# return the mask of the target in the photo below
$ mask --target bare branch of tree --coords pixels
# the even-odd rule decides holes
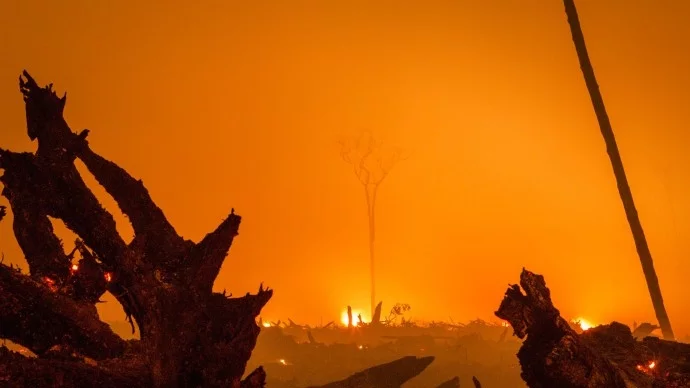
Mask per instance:
[[[375,293],[375,280],[374,276],[375,268],[374,250],[375,234],[375,212],[378,189],[391,170],[402,158],[402,151],[398,148],[393,148],[388,155],[383,148],[383,142],[375,139],[370,130],[361,133],[358,138],[340,141],[342,159],[353,166],[354,173],[364,188],[367,208],[367,215],[369,223],[369,239],[371,286],[371,312],[373,316],[376,304]]]
[[[135,232],[135,240],[131,245],[142,245],[147,258],[172,260],[168,255],[175,252],[178,256],[184,254],[187,246],[164,215],[162,210],[154,203],[142,181],[134,178],[116,164],[102,157],[93,151],[84,138],[84,143],[77,153],[78,156],[97,180],[115,200],[124,214],[128,216]],[[164,246],[166,255],[160,254]]]
[[[191,278],[194,285],[210,292],[214,282],[226,257],[234,239],[238,234],[239,227],[241,222],[241,216],[234,214],[234,208],[228,217],[212,232],[206,235],[202,241],[195,245],[190,256],[191,259],[189,263],[192,275]]]

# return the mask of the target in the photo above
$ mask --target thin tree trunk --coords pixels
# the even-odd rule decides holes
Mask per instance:
[[[607,149],[617,183],[618,190],[624,207],[626,216],[632,233],[653,304],[656,316],[665,339],[674,340],[674,334],[664,304],[658,278],[655,271],[652,258],[627,179],[622,161],[616,142],[613,130],[606,111],[603,99],[596,80],[594,70],[590,61],[580,24],[574,0],[564,0],[565,11],[567,15],[573,40],[582,71]]]
[[[375,214],[378,185],[377,183],[373,188],[370,215],[370,233],[369,237],[370,255],[370,280],[371,294],[370,292],[371,300],[370,302],[371,306],[371,315],[372,319],[375,314],[376,306],[376,291],[375,284],[376,286],[375,273],[375,248],[376,226],[376,219]]]
[[[374,184],[370,192],[370,185],[368,184],[363,187],[365,187],[365,191],[367,203],[367,210],[369,230],[370,281],[370,313],[373,318],[376,304],[375,289],[375,212],[376,194],[378,186]]]

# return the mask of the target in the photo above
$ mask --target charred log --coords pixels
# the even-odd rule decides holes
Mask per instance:
[[[111,388],[145,388],[150,386],[151,381],[143,361],[136,359],[123,359],[113,360],[97,363],[91,362],[30,358],[9,350],[3,345],[0,349],[0,386],[10,386],[18,388],[54,387],[73,388],[88,387]]]
[[[460,381],[459,377],[455,377],[443,383],[436,387],[437,388],[460,388]]]
[[[475,388],[482,388],[482,386],[479,380],[474,376],[473,376],[472,380]]]
[[[496,315],[510,323],[519,339],[526,338],[518,354],[518,358],[522,368],[522,377],[531,388],[561,387],[598,387],[625,388],[625,383],[614,366],[582,343],[577,334],[561,316],[559,312],[552,304],[549,291],[542,276],[523,269],[520,280],[520,286],[514,285],[508,289]]]
[[[266,373],[262,367],[258,367],[243,380],[240,385],[240,388],[261,388],[265,387],[266,383],[266,377],[267,377]]]
[[[321,386],[311,388],[349,388],[366,387],[389,388],[399,388],[406,382],[424,371],[433,361],[435,357],[424,357],[418,358],[413,356],[409,356],[387,363],[375,366],[354,374],[346,379]]]
[[[513,285],[508,289],[496,315],[510,323],[516,336],[526,339],[517,355],[522,368],[522,377],[530,388],[548,387],[583,388],[625,387],[634,386],[638,388],[673,387],[690,387],[690,345],[649,337],[640,342],[633,337],[629,327],[616,322],[591,329],[579,334],[561,317],[559,312],[553,305],[543,277],[523,269],[519,285]]]

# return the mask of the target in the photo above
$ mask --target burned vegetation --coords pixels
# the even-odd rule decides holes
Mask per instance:
[[[272,290],[259,287],[258,293],[235,298],[211,291],[213,283],[239,229],[241,217],[232,210],[216,229],[196,243],[181,237],[153,201],[142,182],[117,165],[93,151],[87,142],[88,129],[74,134],[63,117],[67,94],[59,97],[50,85],[41,88],[26,70],[19,79],[20,90],[24,98],[28,136],[39,144],[34,153],[0,150],[2,194],[9,202],[13,216],[13,231],[30,269],[27,275],[17,267],[0,264],[0,337],[31,351],[31,356],[0,346],[0,384],[16,387],[247,387],[264,387],[267,375],[261,365],[242,379],[260,331],[256,318],[272,295]],[[423,371],[434,357],[419,358],[411,356],[364,370],[326,387],[385,386],[396,387]],[[129,218],[135,236],[129,244],[118,234],[113,216],[105,209],[85,183],[74,164],[78,158]],[[95,305],[107,290],[122,305],[133,331],[138,327],[140,339],[125,341],[100,320]],[[66,252],[60,239],[55,235],[50,218],[59,219],[78,236],[73,251]],[[0,206],[0,219],[6,216],[6,208]]]
[[[30,269],[28,275],[12,265],[0,264],[0,336],[30,350],[31,356],[0,347],[0,386],[27,387],[264,387],[268,375],[258,364],[250,374],[245,371],[261,330],[259,312],[272,296],[272,290],[260,286],[257,293],[235,298],[211,291],[213,283],[238,231],[241,217],[232,211],[215,230],[196,243],[182,238],[155,204],[143,184],[114,163],[97,154],[87,143],[88,129],[74,134],[62,116],[67,96],[58,97],[50,85],[41,88],[26,71],[20,79],[20,89],[25,101],[28,136],[39,144],[35,153],[21,153],[0,149],[3,191],[13,214],[13,231]],[[496,315],[510,324],[518,338],[525,339],[517,354],[522,372],[521,376],[529,387],[622,387],[690,387],[690,345],[649,337],[637,341],[628,327],[616,322],[578,334],[553,305],[543,277],[524,270],[519,284],[509,287]],[[434,354],[391,357],[386,361],[321,387],[399,387],[434,363]],[[84,182],[74,164],[78,158],[118,204],[133,226],[135,236],[129,244],[117,233],[113,216],[105,210]],[[124,340],[99,319],[95,305],[107,290],[122,304],[132,330],[139,329],[140,340]],[[391,330],[382,325],[380,304],[372,322],[355,324],[350,313],[348,332],[366,332],[382,338]],[[78,236],[74,250],[67,252],[54,232],[50,218],[60,219]],[[459,387],[461,381],[457,377],[435,383],[440,387]],[[325,349],[310,332],[307,347]],[[655,327],[641,326],[638,331],[647,333]],[[6,216],[6,208],[0,205],[0,220]],[[479,379],[473,378],[473,386],[481,387]],[[410,306],[398,305],[399,314]],[[500,341],[505,340],[506,327]]]
[[[521,376],[530,388],[560,387],[569,388],[601,387],[605,388],[671,388],[690,387],[690,345],[651,337],[636,340],[628,326],[615,322],[590,329],[579,334],[561,315],[552,302],[544,277],[523,269],[519,285],[513,285],[508,289],[496,315],[510,323],[516,336],[525,340],[517,355],[522,369]]]

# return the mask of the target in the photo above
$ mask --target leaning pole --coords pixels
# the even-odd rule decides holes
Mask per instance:
[[[584,78],[607,150],[616,180],[618,190],[633,237],[651,298],[655,313],[664,338],[668,340],[674,340],[674,334],[664,304],[658,278],[654,266],[652,256],[639,217],[628,182],[613,131],[588,53],[574,0],[564,0],[565,9],[573,41]]]

